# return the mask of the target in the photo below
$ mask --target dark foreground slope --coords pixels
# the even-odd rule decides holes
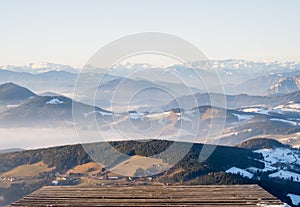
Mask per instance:
[[[203,148],[203,144],[194,144],[181,161],[167,171],[151,177],[151,181],[147,178],[138,178],[131,180],[125,177],[120,179],[128,180],[128,185],[136,185],[141,179],[143,184],[159,183],[166,184],[228,184],[246,184],[254,183],[259,184],[267,189],[275,183],[271,182],[269,183],[255,179],[249,179],[238,175],[228,174],[224,172],[234,166],[243,169],[249,167],[264,168],[264,163],[255,160],[261,155],[252,152],[252,150],[233,147],[216,146],[212,155],[207,159],[200,162],[199,157],[200,153]],[[8,204],[33,191],[43,186],[48,185],[60,175],[66,174],[67,171],[75,167],[92,161],[89,155],[86,153],[81,145],[71,145],[49,148],[9,153],[0,155],[0,173],[2,176],[21,166],[27,166],[30,164],[43,163],[47,165],[48,170],[40,173],[35,176],[26,176],[14,180],[7,186],[2,185],[0,189],[1,204]],[[147,141],[149,142],[127,141],[110,142],[110,145],[120,152],[130,156],[152,156],[168,149],[175,142],[158,140]],[[116,160],[122,162],[122,157],[115,157],[113,155],[105,157],[107,166],[114,166]],[[170,163],[179,154],[175,152],[170,152],[168,156],[160,158],[165,162]],[[77,185],[82,183],[85,175],[81,175],[81,180],[77,180],[73,179],[68,185]],[[105,143],[92,143],[84,146],[96,149],[101,146]],[[177,142],[175,145],[180,148],[186,147],[189,143]],[[278,196],[286,202],[285,198],[280,193],[280,189],[272,193]],[[107,153],[103,150],[103,154]]]

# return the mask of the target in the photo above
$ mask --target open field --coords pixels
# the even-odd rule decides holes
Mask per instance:
[[[77,166],[72,169],[68,170],[66,174],[75,173],[85,174],[92,175],[96,174],[102,170],[102,167],[98,164],[94,162],[90,162],[80,165]]]
[[[137,155],[133,156],[132,156],[128,159],[115,166],[111,169],[112,172],[116,172],[117,174],[129,176],[134,176],[135,173],[138,168],[143,168],[141,169],[146,170],[154,166],[156,166],[168,168],[169,164],[168,164],[162,161],[164,160],[149,157],[145,157]]]
[[[42,162],[39,162],[34,164],[29,164],[21,165],[7,172],[1,174],[1,177],[31,177],[39,175],[39,173],[51,171],[55,168],[48,168],[47,164],[46,164]]]

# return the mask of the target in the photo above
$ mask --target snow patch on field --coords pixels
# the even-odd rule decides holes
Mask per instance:
[[[129,118],[135,120],[139,119],[143,119],[143,115],[141,115],[137,113],[129,113]]]
[[[300,176],[299,174],[288,171],[281,170],[277,172],[269,175],[269,177],[274,178],[280,178],[286,180],[293,180],[295,182],[300,182]]]
[[[299,159],[299,155],[295,154],[291,149],[283,148],[277,148],[275,149],[263,149],[254,151],[254,152],[259,153],[261,153],[263,156],[265,161],[272,164],[279,163],[293,163],[298,161]]]
[[[248,172],[245,170],[235,167],[231,167],[230,169],[226,170],[226,173],[236,174],[240,175],[244,177],[250,178],[250,180],[253,176],[253,174],[249,172]]]
[[[180,116],[180,118],[178,119],[189,122],[193,122],[194,121],[189,118],[184,116]]]
[[[231,114],[237,117],[239,121],[244,120],[250,120],[255,116],[251,115],[240,114],[233,113]]]
[[[112,113],[108,112],[100,111],[90,111],[92,112],[85,113],[83,114],[85,118],[89,116],[90,115],[98,113],[99,114],[103,116],[112,116]]]
[[[295,126],[297,125],[297,122],[293,121],[285,120],[284,119],[270,118],[270,121],[277,121],[287,123],[292,125]]]
[[[283,112],[295,112],[299,113],[300,111],[300,104],[298,103],[291,103],[287,105],[280,105],[275,107],[274,109],[277,110],[281,110]]]
[[[241,110],[244,112],[256,113],[260,114],[269,115],[269,111],[271,110],[261,108],[259,107],[251,107],[249,108],[245,108]]]
[[[51,101],[46,102],[46,104],[54,105],[59,104],[61,104],[65,102],[58,100],[60,99],[55,98],[53,99],[49,100]]]
[[[166,112],[160,113],[153,114],[155,113],[147,115],[146,116],[147,118],[154,119],[154,120],[157,119],[162,119],[166,118],[171,115],[172,112],[168,112],[170,111]]]
[[[290,193],[286,195],[291,198],[293,205],[299,205],[300,203],[300,195],[290,194]]]
[[[20,105],[6,105],[7,108],[15,108],[19,106]]]
[[[247,168],[247,170],[254,173],[259,172],[269,172],[277,170],[277,168],[275,167],[270,166],[266,165],[264,169],[257,168],[255,167],[251,167]]]

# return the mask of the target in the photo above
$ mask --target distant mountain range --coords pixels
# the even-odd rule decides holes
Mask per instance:
[[[211,97],[217,100],[223,96],[220,94],[195,94],[199,104],[183,108],[178,108],[176,101],[190,103],[188,99],[195,97],[184,96],[167,105],[163,111],[125,111],[118,113],[108,111],[98,107],[78,102],[64,96],[53,94],[39,96],[27,89],[11,83],[0,86],[0,88],[8,88],[12,91],[24,92],[26,99],[20,99],[16,105],[10,106],[0,112],[0,127],[31,127],[35,128],[42,127],[70,127],[75,125],[81,129],[97,129],[97,127],[105,132],[112,132],[116,129],[128,132],[131,138],[151,138],[159,133],[161,137],[168,139],[175,136],[186,141],[190,141],[187,135],[192,134],[197,137],[199,142],[204,141],[207,135],[212,122],[215,124],[213,127],[222,129],[224,125],[224,131],[222,137],[215,137],[212,133],[208,141],[214,143],[218,140],[218,144],[229,145],[236,145],[248,139],[258,137],[269,137],[276,136],[279,141],[296,146],[300,144],[296,134],[300,131],[300,92],[296,92],[279,96],[259,96],[237,95],[225,95],[227,102],[224,109],[219,106],[211,106],[210,99]],[[285,139],[286,135],[290,136],[290,140]],[[8,92],[5,89],[2,94]],[[93,122],[96,117],[97,123]],[[75,121],[73,115],[77,116]],[[0,98],[4,96],[0,93]]]
[[[297,91],[299,91],[300,87],[300,76],[297,76],[293,77],[286,77],[282,78],[275,84],[270,87],[268,91],[268,94],[273,95],[285,94],[290,93]]]
[[[2,149],[0,150],[0,154],[9,153],[16,152],[20,152],[25,150],[26,149],[18,148],[10,148],[6,149]]]
[[[193,95],[183,96],[175,99],[165,106],[163,108],[166,110],[168,110],[181,107],[185,109],[189,109],[195,107],[195,101],[198,107],[199,106],[212,105],[216,107],[225,107],[231,109],[241,108],[246,107],[259,107],[266,108],[275,107],[279,105],[291,103],[300,103],[300,91],[290,93],[286,94],[279,94],[276,96],[257,96],[242,94],[235,95],[231,95],[212,93],[198,93]]]
[[[252,61],[232,59],[227,59],[225,60],[210,60],[211,68],[220,71],[227,72],[234,71],[238,71],[245,74],[262,73],[278,72],[278,71],[282,72],[286,72],[294,70],[300,70],[300,63],[296,61],[289,61],[285,62],[275,61]],[[26,65],[22,66],[8,65],[4,66],[0,66],[0,68],[7,70],[18,72],[40,73],[52,71],[65,71],[74,73],[79,71],[79,69],[68,65],[52,63],[48,62],[39,62],[37,63],[30,63]],[[113,68],[120,69],[134,70],[136,69],[161,67],[159,66],[154,66],[150,64],[134,63],[127,63],[125,64],[118,64]],[[199,67],[197,62],[192,62],[191,65],[195,67]],[[168,66],[162,66],[166,68],[172,67],[172,65]]]
[[[215,70],[219,75],[227,94],[239,94],[244,93],[250,95],[263,95],[272,93],[269,89],[276,85],[280,79],[284,78],[300,76],[300,64],[297,62],[283,62],[273,61],[257,62],[241,60],[212,60],[210,69],[198,70],[198,75],[206,80],[207,87],[213,92],[219,92],[220,84],[216,79],[215,75],[211,70]],[[30,88],[35,91],[40,93],[48,90],[66,95],[71,92],[74,87],[77,75],[80,70],[66,65],[50,63],[40,63],[36,64],[29,64],[25,66],[4,66],[0,67],[0,83],[13,82]],[[110,79],[106,78],[106,81],[123,78],[140,70],[143,69],[143,78],[152,82],[160,82],[159,86],[174,83],[178,83],[178,79],[173,79],[170,75],[167,79],[160,74],[159,70],[174,72],[183,80],[187,81],[188,86],[204,92],[206,89],[204,84],[190,78],[195,74],[192,68],[189,68],[183,65],[177,65],[161,67],[144,64],[118,64],[109,74],[113,76]],[[88,81],[99,81],[101,78],[101,73],[107,71],[98,69],[92,70],[84,70],[81,71],[81,75],[86,72],[91,74],[85,74]],[[136,79],[140,77],[137,73],[134,78],[128,77],[126,78]],[[282,91],[284,93],[293,92],[290,90]],[[190,64],[197,67],[197,62]],[[90,75],[95,76],[93,79]],[[170,89],[172,86],[168,86]]]
[[[198,75],[210,81],[208,88],[211,93],[207,92],[205,85],[192,78],[195,74],[192,68],[181,65],[168,66],[164,69],[179,76],[173,77],[163,76],[164,71],[149,65],[131,64],[117,65],[109,75],[90,71],[81,73],[81,85],[73,95],[74,88],[78,80],[78,70],[68,66],[46,63],[29,65],[24,67],[9,66],[0,68],[0,129],[4,131],[16,131],[19,140],[26,141],[19,131],[26,131],[31,136],[31,131],[35,131],[33,140],[42,139],[36,131],[47,133],[50,128],[53,136],[76,126],[76,133],[83,133],[93,141],[75,140],[86,144],[25,151],[18,148],[10,148],[10,133],[3,137],[8,150],[0,150],[0,177],[6,181],[0,187],[0,205],[7,204],[21,196],[45,185],[50,185],[54,179],[81,183],[100,182],[97,176],[111,176],[104,167],[109,166],[118,169],[131,164],[132,160],[151,156],[163,151],[173,144],[181,149],[194,142],[193,147],[183,159],[170,170],[151,178],[155,182],[175,184],[224,184],[257,183],[286,202],[291,203],[286,193],[299,193],[300,170],[299,165],[299,150],[292,148],[300,148],[300,64],[295,62],[255,62],[239,60],[224,60],[211,62],[211,67],[217,71],[223,83],[225,94],[219,93],[220,86],[211,70],[200,69]],[[106,153],[107,148],[99,153],[106,158],[104,166],[98,167],[82,147],[90,147],[93,154],[97,152],[97,147],[105,142],[98,142],[102,135],[112,146],[131,158]],[[166,166],[179,154],[175,153],[158,159],[161,164],[138,169],[134,166],[130,175],[137,173],[146,173]],[[205,162],[198,162],[203,146],[216,146],[214,153]],[[142,77],[132,75],[142,68],[146,70]],[[36,170],[36,174],[29,173],[23,174],[30,167]],[[83,171],[72,176],[68,173],[79,169]],[[97,83],[96,93],[92,86]],[[197,66],[196,62],[190,64]],[[111,140],[124,140],[115,142]]]
[[[4,69],[9,71],[20,72],[25,72],[34,74],[43,73],[51,71],[65,71],[73,73],[75,73],[79,72],[79,70],[67,65],[59,64],[44,62],[41,62],[37,63],[31,63],[24,66],[18,66],[12,65],[0,66],[1,69]]]
[[[16,84],[21,85],[37,92],[38,93],[44,92],[50,90],[56,92],[62,92],[69,93],[73,90],[75,81],[77,77],[77,75],[73,73],[71,73],[64,71],[51,71],[35,74],[30,73],[26,72],[18,72],[0,69],[0,84],[2,83],[12,82]]]
[[[212,93],[207,93],[203,83],[199,83],[191,77],[195,74],[192,68],[181,65],[168,66],[164,68],[154,68],[150,65],[130,64],[116,66],[110,74],[93,73],[89,70],[81,72],[82,88],[78,87],[74,98],[73,93],[79,71],[69,66],[44,63],[36,65],[32,64],[25,67],[18,67],[12,66],[0,68],[0,83],[6,83],[0,86],[0,126],[5,127],[54,127],[61,126],[68,127],[76,125],[84,128],[89,127],[94,116],[102,130],[112,130],[115,124],[119,129],[130,130],[133,126],[142,131],[152,126],[153,131],[166,130],[165,137],[172,137],[182,127],[184,133],[188,133],[192,123],[197,123],[200,119],[202,130],[209,126],[209,121],[216,119],[219,125],[222,118],[226,117],[225,128],[225,133],[220,139],[220,144],[235,145],[250,138],[278,135],[276,139],[296,146],[300,145],[297,136],[299,129],[298,122],[300,118],[300,93],[299,89],[300,73],[299,63],[293,62],[255,62],[239,60],[224,60],[220,61],[211,61],[211,68],[217,71],[224,85],[225,95],[213,91],[221,86],[215,80],[211,70],[199,70],[198,75],[205,78],[210,82],[209,89]],[[78,116],[82,121],[74,121],[72,115],[72,103],[76,103],[79,107]],[[166,71],[179,75],[181,79],[167,78],[162,74]],[[92,90],[91,85],[98,84],[102,80],[96,92]],[[140,78],[138,72],[142,68],[146,70]],[[203,117],[212,112],[216,114],[205,119]],[[206,132],[200,130],[198,136],[202,137]],[[292,139],[284,140],[284,135],[289,135]],[[180,83],[180,79],[189,81]],[[197,62],[191,64],[197,67]],[[213,98],[214,104],[210,103]],[[227,102],[222,104],[223,99]],[[31,92],[28,88],[36,92]]]

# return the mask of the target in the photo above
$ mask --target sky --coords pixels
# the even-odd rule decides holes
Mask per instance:
[[[70,65],[76,67],[82,67],[95,52],[106,44],[124,36],[141,32],[160,32],[175,35],[188,41],[196,46],[210,59],[240,59],[260,61],[265,60],[294,61],[300,61],[300,0],[225,0],[208,0],[204,1],[198,0],[150,0],[109,0],[105,1],[97,0],[53,0],[49,1],[31,0],[0,0],[0,65],[23,65],[34,62],[50,62]]]

